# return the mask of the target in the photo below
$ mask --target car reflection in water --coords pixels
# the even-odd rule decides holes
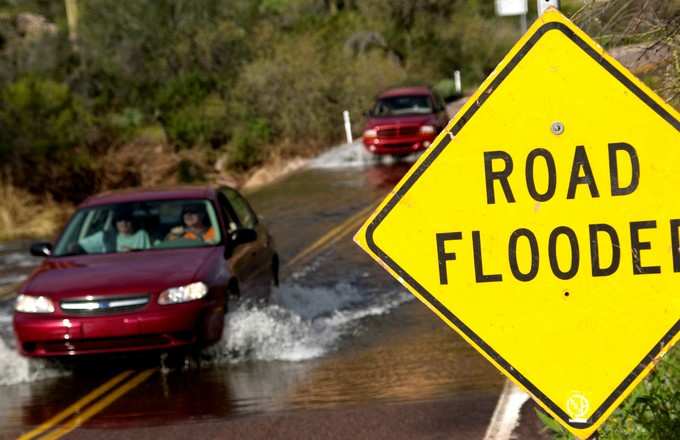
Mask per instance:
[[[398,162],[393,164],[378,164],[366,169],[366,178],[371,187],[378,188],[383,188],[389,190],[395,187],[398,183],[413,165],[412,163],[404,162]]]
[[[27,356],[40,357],[135,351],[210,344],[221,338],[230,296],[254,302],[268,300],[271,285],[278,283],[278,258],[271,236],[245,199],[232,188],[189,187],[160,190],[143,190],[102,194],[86,200],[73,216],[53,248],[50,243],[36,243],[31,248],[31,254],[47,257],[20,288],[15,307],[14,328],[20,352]]]

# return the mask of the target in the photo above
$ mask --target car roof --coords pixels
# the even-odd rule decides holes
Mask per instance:
[[[216,189],[208,186],[178,186],[176,187],[154,188],[140,188],[105,192],[91,196],[79,205],[81,208],[85,207],[118,203],[158,200],[189,199],[211,199],[215,197]]]
[[[382,98],[400,96],[427,95],[433,95],[429,87],[423,86],[417,86],[415,87],[402,87],[390,89],[380,94],[377,98]]]

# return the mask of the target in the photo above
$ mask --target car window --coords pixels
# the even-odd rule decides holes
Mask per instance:
[[[258,222],[258,218],[246,200],[236,191],[230,188],[223,188],[220,192],[226,197],[237,216],[240,223],[243,227],[251,229],[255,228]]]
[[[412,96],[395,96],[378,99],[371,113],[373,116],[393,116],[426,114],[433,113],[432,103],[429,96],[425,95],[414,95]]]
[[[218,193],[218,201],[220,206],[220,210],[224,219],[227,230],[230,233],[238,229],[238,225],[239,221],[235,218],[234,218],[236,214],[232,211],[232,208],[225,195],[221,193]]]
[[[217,245],[221,240],[221,231],[213,203],[206,199],[181,199],[122,203],[83,208],[75,213],[55,247],[54,256],[111,253],[157,249],[165,249]]]

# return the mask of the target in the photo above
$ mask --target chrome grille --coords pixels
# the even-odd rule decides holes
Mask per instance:
[[[377,133],[378,137],[394,137],[398,135],[398,129],[395,127],[391,128],[378,129]]]
[[[401,136],[414,136],[418,134],[421,126],[395,126],[393,127],[389,127],[381,128],[377,130],[377,136],[380,138],[387,138]]]
[[[82,298],[69,298],[60,302],[60,308],[65,314],[84,315],[93,315],[112,314],[136,310],[143,308],[149,301],[149,295],[134,295],[136,296],[114,297],[96,297],[90,296]]]
[[[413,136],[418,134],[420,129],[420,127],[416,126],[411,126],[407,127],[401,127],[400,130],[400,134],[406,136]]]

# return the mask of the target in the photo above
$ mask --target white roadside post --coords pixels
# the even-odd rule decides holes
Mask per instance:
[[[457,95],[461,95],[462,93],[462,87],[461,74],[460,70],[455,70],[454,73],[454,82],[455,90]]]
[[[520,22],[522,34],[526,33],[527,29],[528,0],[495,0],[495,5],[496,15],[501,16],[520,16]],[[541,0],[538,0],[540,4]]]
[[[537,13],[539,17],[550,7],[554,7],[557,9],[561,8],[560,7],[560,0],[537,0]]]
[[[72,44],[76,43],[78,36],[78,25],[79,17],[77,0],[65,0],[65,9],[67,17],[67,21],[69,34],[69,39]]]
[[[350,111],[344,110],[343,113],[344,125],[347,142],[349,144],[353,142],[349,112]]]

